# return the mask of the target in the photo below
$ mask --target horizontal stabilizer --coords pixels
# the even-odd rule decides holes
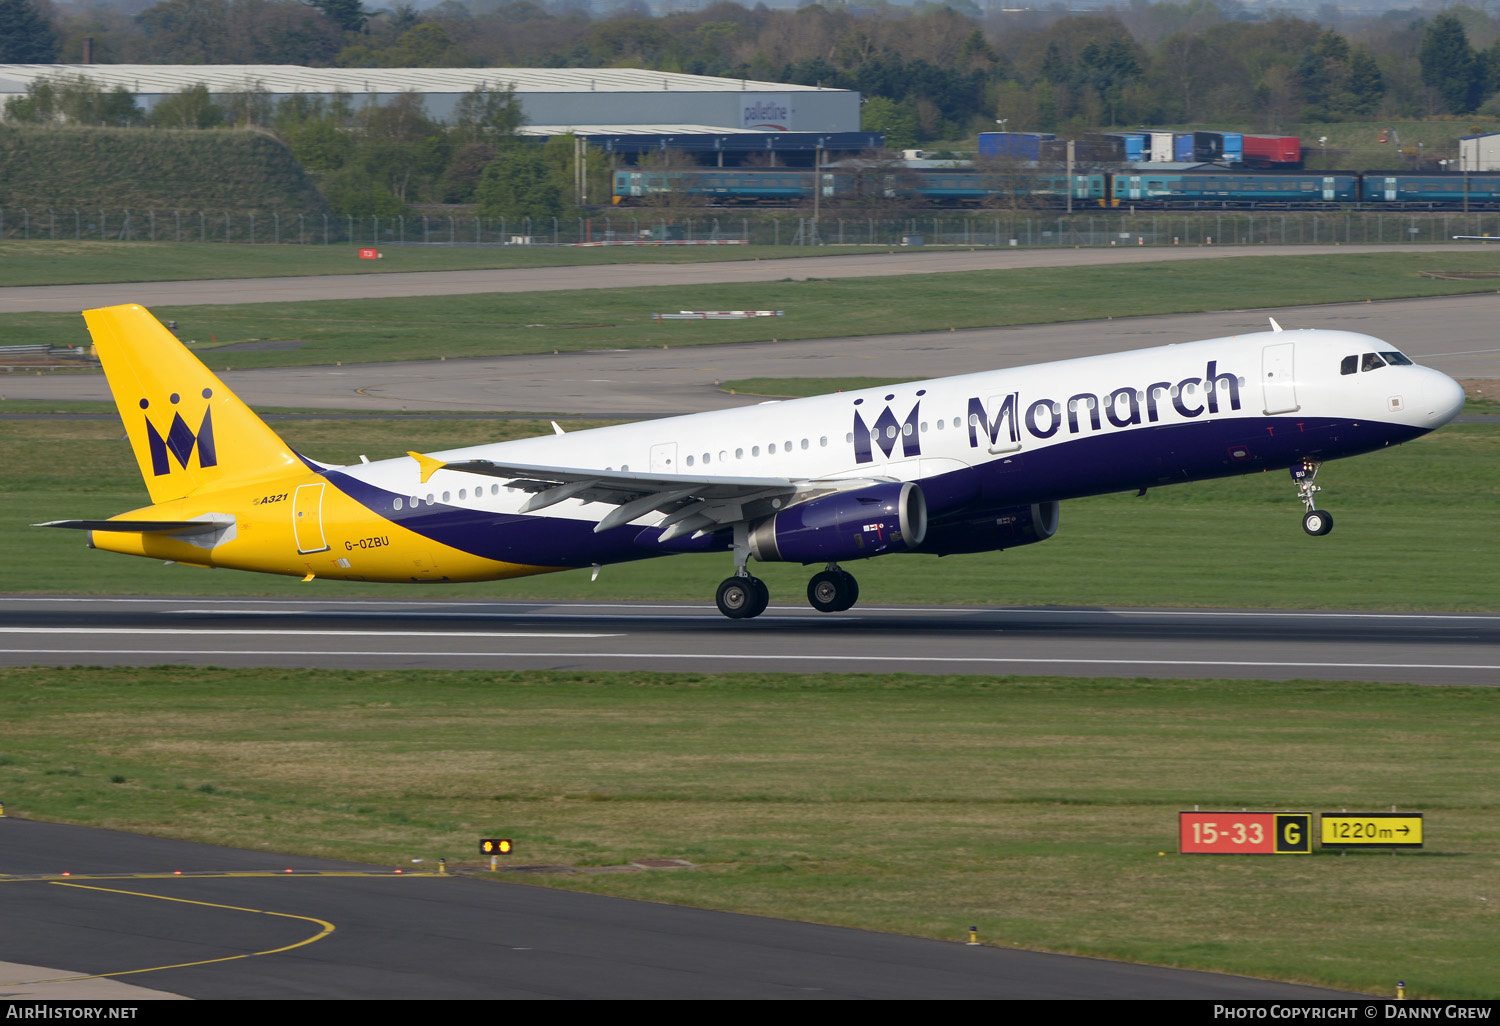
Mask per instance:
[[[197,532],[218,529],[221,525],[213,521],[196,520],[182,521],[122,520],[60,520],[30,525],[40,527],[49,527],[95,531],[145,533],[178,533]]]

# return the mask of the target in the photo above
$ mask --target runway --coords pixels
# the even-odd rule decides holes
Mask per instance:
[[[1463,252],[1462,244],[1416,245],[1123,247],[1088,249],[1069,248],[936,250],[902,249],[800,258],[677,264],[618,264],[428,272],[392,272],[276,278],[0,287],[0,314],[22,312],[76,312],[87,308],[134,302],[153,307],[516,292],[777,281],[781,279],[859,277],[1015,268],[1096,265],[1225,258],[1240,256],[1308,256],[1333,253]]]
[[[448,876],[395,876],[389,868],[278,855],[23,820],[0,820],[0,960],[24,951],[32,975],[0,976],[0,999],[75,999],[88,988],[86,981],[41,982],[51,967],[66,966],[69,975],[132,972],[116,981],[197,999],[797,998],[1145,998],[1327,1000],[1349,995],[1284,983],[900,936],[613,898],[500,881]],[[155,879],[119,878],[123,874],[155,874]],[[147,995],[116,994],[127,1003]]]
[[[845,614],[824,614],[782,598],[754,621],[726,621],[708,601],[698,604],[332,600],[0,596],[0,665],[193,665],[356,668],[757,671],[1207,678],[1310,679],[1491,686],[1500,685],[1500,615],[1304,611],[903,607],[861,605]]]
[[[1391,342],[1422,363],[1459,378],[1500,379],[1500,347],[1492,327],[1500,317],[1500,293],[1270,310],[1244,310],[993,328],[809,340],[375,364],[278,368],[223,373],[223,381],[254,408],[283,407],[357,411],[503,411],[639,419],[747,405],[763,401],[765,396],[731,395],[716,387],[716,382],[748,378],[882,377],[894,382],[975,372],[1268,330],[1273,314],[1285,328],[1335,328],[1367,333]],[[8,399],[109,401],[103,374],[43,376],[6,375],[0,389]]]

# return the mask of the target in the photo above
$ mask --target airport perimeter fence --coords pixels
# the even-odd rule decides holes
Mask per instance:
[[[1454,241],[1455,236],[1494,236],[1500,242],[1500,213],[1402,212],[1196,212],[1060,214],[1037,213],[957,216],[949,215],[910,217],[898,221],[830,217],[797,219],[788,227],[760,226],[752,240],[759,243],[778,241],[769,232],[794,245],[931,245],[977,247],[1087,247],[1205,245],[1300,245],[1438,243]]]
[[[658,244],[663,243],[744,244],[751,230],[747,219],[630,217],[522,218],[484,218],[468,214],[435,215],[361,216],[277,211],[145,210],[0,208],[0,238],[15,240],[134,241],[201,243],[391,246],[408,245],[461,246]],[[778,235],[776,226],[767,226],[764,233]]]
[[[221,244],[404,246],[481,246],[742,245],[888,247],[932,245],[974,247],[1106,247],[1115,246],[1379,244],[1452,242],[1456,236],[1500,238],[1500,212],[1287,211],[1283,212],[1084,212],[1065,214],[1040,211],[943,213],[898,217],[811,216],[763,211],[712,216],[646,211],[563,218],[483,218],[469,214],[359,217],[316,213],[250,211],[61,209],[0,208],[0,238],[11,240],[144,241]]]

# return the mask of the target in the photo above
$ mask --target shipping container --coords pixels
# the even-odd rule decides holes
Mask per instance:
[[[1149,133],[1150,145],[1150,152],[1147,159],[1153,162],[1171,162],[1176,159],[1174,149],[1174,133],[1154,131]]]
[[[1290,167],[1300,165],[1302,160],[1300,137],[1276,137],[1252,135],[1244,135],[1242,143],[1243,163],[1253,167]]]
[[[1055,140],[1056,136],[1050,133],[985,132],[978,135],[978,155],[983,158],[1006,158],[1026,160],[1041,160],[1041,145],[1043,141]]]
[[[1213,132],[1197,131],[1192,133],[1192,159],[1199,162],[1221,162],[1223,157],[1223,141],[1221,133]]]
[[[1222,159],[1225,164],[1240,164],[1243,160],[1243,134],[1226,132],[1221,134],[1222,142]]]
[[[1175,133],[1173,139],[1173,160],[1180,162],[1195,161],[1193,133]]]
[[[1150,145],[1149,136],[1145,133],[1103,133],[1107,135],[1120,139],[1123,145],[1124,155],[1124,162],[1137,163],[1147,159]]]

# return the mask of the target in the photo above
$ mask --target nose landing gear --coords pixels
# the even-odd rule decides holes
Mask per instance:
[[[825,570],[814,575],[809,583],[807,591],[809,603],[820,612],[840,612],[850,608],[858,601],[859,585],[853,575],[840,569],[836,562],[830,562]]]
[[[1330,512],[1316,509],[1314,495],[1323,489],[1313,483],[1322,462],[1310,458],[1306,458],[1290,468],[1291,475],[1298,488],[1298,494],[1306,509],[1303,519],[1303,528],[1306,533],[1313,536],[1326,535],[1332,530],[1333,518]]]

